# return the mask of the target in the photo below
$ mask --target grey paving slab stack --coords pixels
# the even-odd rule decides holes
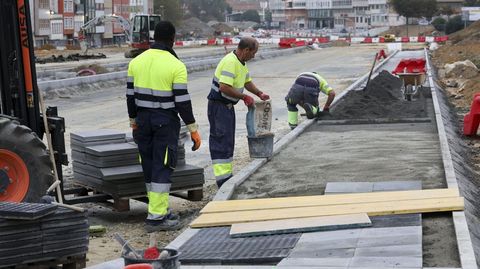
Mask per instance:
[[[380,216],[371,217],[372,227],[359,229],[342,230],[323,232],[304,233],[288,257],[279,263],[278,267],[300,266],[307,267],[328,267],[355,268],[361,267],[370,268],[422,268],[422,229],[421,214],[409,214],[405,215]],[[331,195],[342,193],[352,193],[382,191],[404,190],[421,189],[421,181],[393,181],[389,182],[328,182],[324,194]]]
[[[64,208],[58,207],[55,211],[45,216],[31,220],[19,219],[9,219],[3,218],[0,214],[0,268],[22,265],[29,266],[29,268],[41,268],[42,262],[57,262],[63,264],[65,260],[74,257],[78,257],[85,262],[85,256],[88,249],[89,234],[88,233],[88,221],[86,213],[79,212]],[[35,208],[37,204],[23,204],[19,210],[27,212],[31,211],[28,207]]]
[[[116,198],[140,197],[145,195],[145,187],[142,168],[140,164],[139,154],[137,145],[123,133],[113,130],[100,130],[84,132],[72,133],[71,137],[74,180],[77,184],[109,194]],[[182,127],[178,148],[177,161],[177,167],[172,176],[172,191],[197,188],[201,188],[204,183],[204,178],[203,169],[198,167],[186,164],[185,159],[185,154],[184,143],[186,139],[186,128]]]

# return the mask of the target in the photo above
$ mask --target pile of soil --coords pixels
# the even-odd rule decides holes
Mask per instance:
[[[392,34],[398,37],[406,36],[431,36],[435,29],[432,25],[425,26],[419,25],[408,25],[408,30],[407,29],[407,25],[403,25],[399,26],[395,26],[389,28],[391,29],[380,34],[380,36],[384,36],[386,34]],[[408,35],[407,34],[408,31]]]
[[[214,36],[214,32],[215,30],[207,24],[194,16],[183,21],[181,25],[178,27],[177,32],[182,36],[192,36],[198,38],[209,38]]]
[[[445,64],[450,64],[455,62],[469,60],[479,68],[480,66],[480,21],[477,21],[466,28],[449,35],[450,42],[436,50],[432,54],[432,62],[440,72],[439,73],[445,68]],[[480,74],[467,80],[458,77],[452,79],[456,79],[458,87],[446,87],[445,79],[440,74],[441,84],[448,92],[452,103],[459,108],[464,110],[469,108],[474,94],[480,92]]]
[[[334,105],[330,112],[330,115],[322,116],[321,120],[352,119],[366,119],[387,118],[391,119],[408,118],[427,117],[425,100],[420,93],[413,101],[406,101],[403,97],[401,89],[402,83],[401,79],[384,70],[378,74],[375,78],[371,80],[367,88],[362,90],[350,91]]]
[[[480,21],[476,21],[476,22],[472,24],[466,28],[460,31],[458,31],[449,35],[449,40],[450,40],[452,44],[456,44],[469,43],[472,41],[479,42],[480,40]]]

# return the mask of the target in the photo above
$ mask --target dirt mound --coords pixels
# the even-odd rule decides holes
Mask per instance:
[[[214,35],[214,29],[204,22],[195,17],[191,17],[183,21],[181,26],[180,27],[179,26],[177,31],[180,35],[185,36],[192,36],[200,38],[206,38],[213,37]]]
[[[330,116],[321,119],[364,119],[387,118],[396,119],[403,118],[426,117],[425,102],[424,98],[420,98],[409,101],[404,100],[403,95],[401,91],[402,81],[397,77],[384,70],[370,82],[368,87],[364,90],[350,91],[332,108]]]
[[[480,40],[480,21],[477,21],[464,29],[456,32],[450,35],[449,36],[449,40],[454,44],[461,43],[459,44],[465,43],[469,44],[471,40],[472,41],[479,42]]]
[[[408,25],[408,35],[407,34],[407,27],[406,25],[402,25],[400,26],[396,26],[390,27],[390,29],[380,34],[380,36],[383,36],[387,34],[392,34],[399,37],[403,36],[431,36],[435,29],[432,25],[425,26],[417,25]]]

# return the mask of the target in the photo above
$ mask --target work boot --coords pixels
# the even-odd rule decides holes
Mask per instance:
[[[289,123],[289,126],[291,130],[295,129],[298,125],[297,124],[293,124]]]
[[[169,209],[168,210],[168,214],[167,212],[166,218],[170,220],[178,220],[180,219],[179,215],[178,215],[174,213]]]
[[[218,180],[217,179],[216,183],[219,190],[221,186],[231,178],[230,176],[229,178]]]
[[[315,118],[318,111],[318,109],[310,104],[309,103],[305,103],[303,106],[305,110],[307,118],[310,119],[311,119]]]
[[[181,228],[181,224],[178,219],[176,220],[172,220],[167,217],[163,218],[165,219],[159,220],[148,220],[148,218],[145,222],[145,228],[148,233],[162,231],[168,231],[177,230]]]

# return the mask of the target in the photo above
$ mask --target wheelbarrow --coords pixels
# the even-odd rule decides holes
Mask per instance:
[[[398,76],[402,81],[402,87],[401,89],[405,99],[408,101],[412,101],[412,96],[416,94],[418,90],[422,88],[424,83],[426,79],[425,66],[425,59],[420,58],[416,59],[402,59],[392,73]]]

